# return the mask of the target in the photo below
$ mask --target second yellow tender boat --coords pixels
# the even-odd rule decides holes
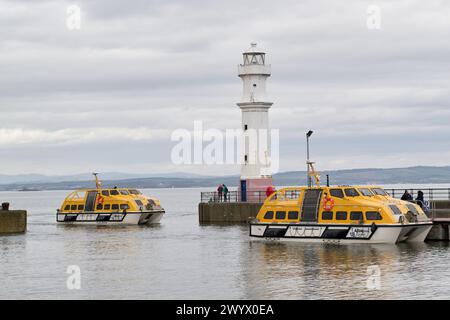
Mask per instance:
[[[96,179],[96,188],[75,190],[67,196],[57,213],[57,222],[72,224],[154,224],[159,223],[165,212],[158,199],[146,197],[139,190],[132,188],[102,188],[96,174],[94,174]]]
[[[381,187],[373,186],[350,186],[318,187],[293,187],[281,189],[267,198],[254,221],[250,221],[250,236],[256,239],[283,240],[310,242],[354,243],[386,243],[409,242],[423,242],[432,227],[432,222],[417,204],[392,198]]]

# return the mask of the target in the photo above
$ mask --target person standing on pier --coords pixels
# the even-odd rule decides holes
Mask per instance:
[[[426,212],[428,211],[427,205],[424,199],[424,195],[423,191],[418,191],[418,195],[415,200],[418,205]]]
[[[267,187],[266,192],[266,196],[267,198],[271,196],[276,191],[274,187],[270,185],[270,186]]]
[[[228,189],[226,185],[224,183],[222,186],[223,188],[224,202],[228,201],[227,200],[228,193]]]
[[[218,195],[218,199],[220,203],[222,200],[223,185],[221,184],[220,184],[217,189]]]
[[[424,200],[424,195],[423,191],[418,191],[418,195],[415,200],[416,202],[422,209],[425,213],[425,214],[429,215],[430,211],[429,203],[428,202]]]
[[[404,194],[402,195],[401,200],[408,201],[412,201],[413,199],[412,195],[407,191],[409,190],[405,190]]]

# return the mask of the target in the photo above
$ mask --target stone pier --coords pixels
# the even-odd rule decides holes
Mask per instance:
[[[9,234],[21,233],[25,233],[27,228],[27,211],[23,210],[0,210],[0,235]]]
[[[434,241],[450,241],[449,231],[450,221],[450,200],[435,200],[430,202],[431,212],[431,217],[433,220],[434,225],[427,237],[427,240]]]
[[[250,219],[256,217],[257,214],[263,203],[241,202],[214,202],[210,203],[199,203],[199,223],[246,223]]]
[[[434,220],[433,222],[433,226],[431,230],[427,236],[426,240],[435,241],[448,241],[450,240],[449,235],[449,227],[450,219],[446,221]]]

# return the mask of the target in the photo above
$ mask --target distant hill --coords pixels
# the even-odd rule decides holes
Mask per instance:
[[[325,185],[327,173],[329,175],[331,184],[425,184],[450,183],[450,166],[440,167],[416,166],[418,167],[383,169],[357,169],[326,171],[321,172],[322,181]],[[161,188],[214,187],[223,182],[230,187],[237,187],[239,182],[239,176],[213,177],[179,173],[172,173],[173,177],[165,176],[156,176],[144,178],[131,175],[115,173],[102,174],[103,187],[123,186],[139,188]],[[78,175],[72,180],[69,175],[67,181],[61,180],[65,177],[55,177],[53,182],[52,177],[37,175],[29,175],[32,180],[20,182],[0,184],[0,190],[68,190],[82,188],[93,187],[94,183],[90,174]],[[302,171],[293,171],[274,174],[274,185],[306,185],[306,173]],[[26,178],[22,175],[21,180]]]
[[[324,171],[320,172],[322,181],[325,183],[327,174],[329,175],[331,184],[336,184],[340,185],[347,184],[422,184],[445,183],[450,183],[450,166],[441,167],[417,166],[416,167],[402,168],[378,169],[352,169],[346,170]],[[306,180],[306,172],[298,172],[294,171],[275,174],[274,179],[277,185],[282,185],[305,184]]]
[[[0,185],[19,184],[30,184],[28,183],[42,184],[64,182],[87,181],[92,180],[92,173],[81,173],[83,174],[54,176],[39,174],[30,174],[8,175],[4,175],[0,174]],[[195,174],[179,172],[155,174],[135,174],[115,172],[102,172],[100,177],[104,180],[118,180],[142,178],[146,176],[150,176],[154,178],[162,177],[167,178],[183,178],[204,177],[208,177]]]

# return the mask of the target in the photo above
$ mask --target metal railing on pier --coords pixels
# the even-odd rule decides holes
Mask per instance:
[[[262,202],[267,198],[266,191],[260,190],[247,190],[246,194],[243,198],[241,191],[237,190],[238,191],[230,191],[226,194],[215,191],[211,192],[201,192],[201,202],[205,203],[210,202]],[[450,201],[450,188],[438,188],[416,189],[411,188],[407,190],[415,200],[420,190],[424,193],[424,197],[426,201],[445,200]],[[401,198],[405,190],[406,189],[386,188],[385,191],[389,193],[392,197],[397,198]]]
[[[417,196],[419,191],[422,191],[424,195],[425,200],[429,201],[432,200],[450,200],[450,188],[431,188],[427,189],[386,189],[384,190],[389,193],[392,197],[397,198],[401,198],[404,193],[405,190],[407,190],[412,196],[414,200]]]
[[[407,190],[411,195],[413,199],[416,199],[419,191],[422,191],[426,208],[424,209],[428,216],[434,220],[437,219],[449,219],[450,215],[450,188],[430,188],[426,189],[384,189],[393,197],[396,198],[401,198],[405,190]],[[413,202],[421,204],[414,200]]]
[[[230,191],[226,194],[222,192],[223,193],[215,192],[201,192],[201,203],[216,202],[259,202],[261,203],[265,201],[266,197],[266,191],[258,190],[247,190],[247,191],[243,198],[241,191]]]

